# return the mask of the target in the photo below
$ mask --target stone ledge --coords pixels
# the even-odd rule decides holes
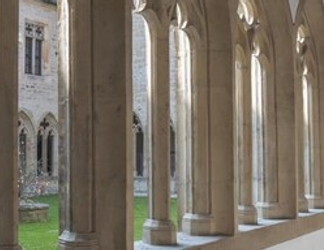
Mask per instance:
[[[27,203],[19,206],[19,221],[22,222],[29,222],[27,223],[34,222],[46,222],[48,219],[48,212],[49,206],[48,204],[38,203]]]
[[[324,210],[313,210],[308,213],[300,213],[299,218],[291,220],[268,220],[262,219],[258,220],[258,225],[239,225],[239,232],[234,236],[222,236],[200,237],[195,237],[187,235],[183,233],[177,233],[177,239],[178,245],[169,247],[165,246],[161,247],[148,245],[140,241],[134,243],[134,250],[214,250],[222,250],[226,249],[245,250],[258,250],[268,248],[302,236],[306,235],[324,228]]]

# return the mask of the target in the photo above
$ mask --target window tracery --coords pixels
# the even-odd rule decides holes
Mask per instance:
[[[51,117],[46,116],[39,124],[39,129],[37,135],[37,175],[41,176],[43,175],[52,176],[56,173],[55,166],[55,160],[56,134],[53,122],[51,121]]]
[[[28,22],[26,22],[25,25],[25,73],[29,74],[42,75],[42,46],[44,39],[44,27],[40,25]]]

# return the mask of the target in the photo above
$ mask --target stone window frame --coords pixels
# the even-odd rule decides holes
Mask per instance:
[[[43,51],[43,47],[45,39],[45,25],[43,24],[27,20],[26,20],[24,25],[25,47],[24,59],[25,61],[25,74],[40,76],[44,75],[43,74],[43,61],[42,57]]]

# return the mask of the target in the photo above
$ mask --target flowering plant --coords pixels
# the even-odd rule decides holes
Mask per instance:
[[[24,166],[26,164],[19,163],[19,168],[18,189],[18,193],[19,201],[22,202],[22,201],[27,202],[29,197],[39,196],[45,194],[45,192],[49,184],[49,183],[46,177],[42,175],[42,173],[38,171],[32,166],[31,166],[27,168]]]

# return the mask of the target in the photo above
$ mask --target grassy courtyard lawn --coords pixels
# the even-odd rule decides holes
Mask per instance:
[[[58,196],[46,196],[44,197],[39,197],[35,199],[36,201],[46,203],[50,205],[49,214],[49,218],[47,222],[43,223],[21,223],[19,226],[19,239],[20,243],[25,250],[57,250],[58,224]],[[136,197],[134,200],[134,218],[135,216],[134,225],[134,240],[140,240],[142,233],[142,226],[145,219],[147,215],[147,198],[143,197]],[[176,204],[176,200],[172,198],[171,203],[171,216],[173,221],[176,222],[177,212]]]

